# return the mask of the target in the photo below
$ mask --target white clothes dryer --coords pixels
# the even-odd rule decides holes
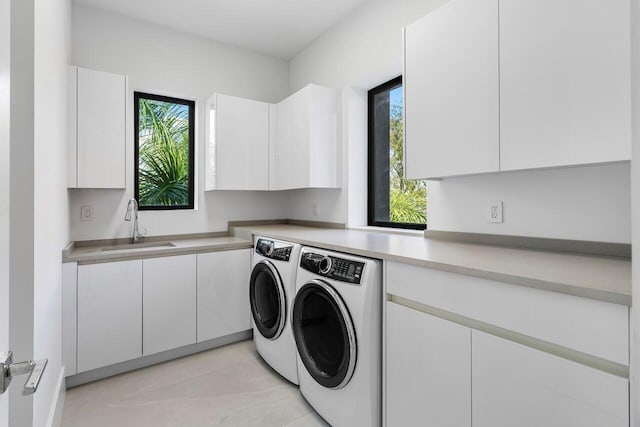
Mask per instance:
[[[265,237],[256,237],[252,261],[252,267],[249,286],[250,304],[252,316],[252,324],[254,340],[258,352],[265,361],[269,365],[287,380],[297,385],[298,381],[295,343],[292,332],[290,318],[292,303],[295,293],[295,287],[296,269],[301,247],[299,244],[291,243]]]
[[[334,427],[368,427],[381,425],[382,400],[381,385],[382,285],[382,269],[380,261],[307,247],[302,247],[296,282],[296,297],[294,301],[292,323],[298,358],[298,374],[300,391],[315,410]]]

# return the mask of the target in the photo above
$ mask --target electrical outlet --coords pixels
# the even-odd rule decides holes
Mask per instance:
[[[502,201],[491,201],[489,209],[489,223],[503,223],[503,205]]]
[[[87,206],[89,205],[85,206],[81,206],[81,213],[80,217],[81,221],[93,221],[94,217],[93,206]]]

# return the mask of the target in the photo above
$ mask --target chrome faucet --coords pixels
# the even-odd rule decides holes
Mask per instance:
[[[127,210],[125,216],[125,221],[132,221],[132,210],[134,214],[134,224],[132,237],[130,242],[133,244],[139,243],[146,234],[146,229],[144,234],[139,233],[138,218],[138,203],[135,198],[131,198],[128,203]]]

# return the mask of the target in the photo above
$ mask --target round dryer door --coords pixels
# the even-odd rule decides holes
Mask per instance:
[[[328,388],[338,389],[344,387],[350,380],[355,369],[357,355],[356,336],[351,317],[343,300],[333,287],[320,280],[310,280],[297,293],[294,305],[292,325],[297,348],[300,358],[310,375],[320,384]]]
[[[252,315],[255,325],[263,337],[273,340],[277,339],[283,331],[286,318],[286,301],[285,293],[279,273],[273,264],[266,260],[262,260],[255,265],[252,271],[250,282],[250,302]]]

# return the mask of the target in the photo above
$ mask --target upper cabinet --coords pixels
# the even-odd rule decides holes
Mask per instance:
[[[68,152],[68,188],[107,188],[124,189],[126,185],[126,168],[125,164],[126,140],[126,116],[127,80],[124,76],[76,67],[69,67],[69,129]]]
[[[277,146],[273,146],[277,173],[277,183],[274,183],[275,189],[315,188],[338,188],[337,117],[338,96],[335,90],[311,84],[302,89],[278,104],[278,133]]]
[[[216,94],[210,102],[210,138],[208,146],[210,163],[206,190],[269,190],[269,120],[270,104],[263,102],[220,94]]]
[[[220,94],[214,95],[209,101],[208,129],[206,190],[281,190],[299,188],[338,188],[337,115],[338,96],[335,90],[314,85],[309,85],[278,104],[272,104]]]
[[[498,66],[498,0],[452,0],[441,7],[405,29],[405,64],[403,81],[405,105],[405,173],[407,178],[414,179],[499,171],[499,89]]]
[[[601,163],[630,160],[630,6],[628,0],[599,1],[595,0],[452,0],[405,29],[405,147],[406,169],[408,178],[432,178],[489,172]]]
[[[500,156],[501,170],[509,170],[629,160],[631,155],[630,18],[629,0],[504,0],[500,2]]]

